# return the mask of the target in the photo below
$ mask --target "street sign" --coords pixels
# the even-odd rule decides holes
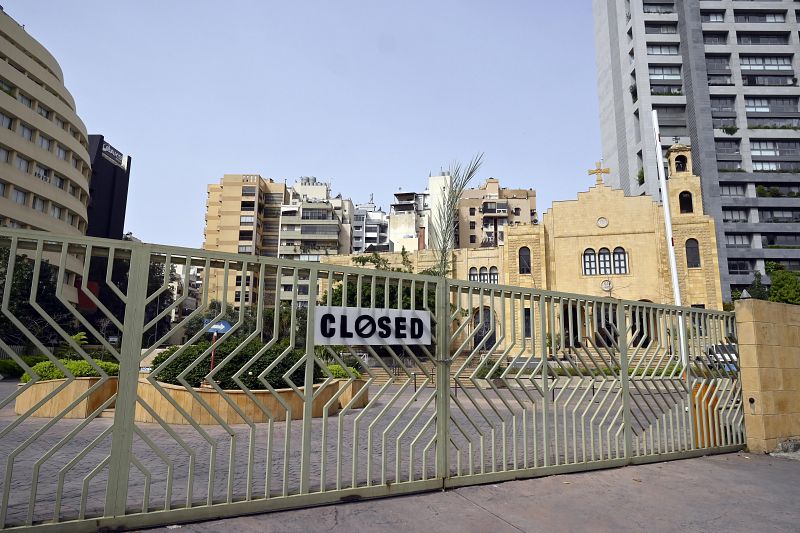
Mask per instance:
[[[223,334],[227,332],[233,328],[230,323],[226,321],[222,320],[213,324],[212,326],[208,328],[208,333]],[[208,325],[212,321],[208,319],[204,319],[204,327]]]

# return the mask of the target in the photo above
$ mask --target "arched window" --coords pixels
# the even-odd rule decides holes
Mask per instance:
[[[489,270],[489,283],[493,283],[495,284],[499,283],[499,272],[497,267],[495,266],[491,266]]]
[[[613,252],[613,262],[614,274],[628,274],[627,257],[624,248],[620,247],[616,247]]]
[[[478,269],[475,267],[471,267],[469,270],[469,281],[478,281]]]
[[[689,191],[684,191],[679,194],[680,213],[693,213],[693,202],[692,195]]]
[[[688,239],[685,244],[686,254],[687,268],[698,268],[701,266],[700,259],[700,254],[698,241],[694,239]]]
[[[589,248],[584,251],[583,256],[583,275],[597,275],[597,260],[596,255],[594,249]]]
[[[519,274],[531,274],[531,260],[530,249],[527,247],[523,247],[519,249]]]
[[[680,155],[676,157],[675,162],[676,172],[685,172],[687,169],[687,160],[686,156],[682,155]]]
[[[611,260],[611,254],[608,248],[605,248],[600,249],[598,254],[599,274],[602,275],[608,275],[612,273]]]
[[[488,269],[485,267],[481,267],[479,273],[479,281],[483,283],[488,283]]]

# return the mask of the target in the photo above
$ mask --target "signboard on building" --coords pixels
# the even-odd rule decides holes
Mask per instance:
[[[429,311],[319,306],[316,310],[314,341],[318,345],[431,345],[431,320]]]
[[[123,154],[108,143],[104,141],[102,147],[102,155],[111,161],[119,166],[123,166]]]

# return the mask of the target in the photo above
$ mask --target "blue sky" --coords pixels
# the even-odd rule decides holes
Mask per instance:
[[[207,184],[219,180],[224,173],[253,173],[291,183],[297,176],[312,175],[333,183],[333,189],[361,203],[374,193],[376,201],[387,209],[394,191],[423,189],[429,172],[437,172],[455,159],[465,161],[478,152],[486,153],[480,178],[497,177],[503,186],[536,188],[540,213],[554,200],[571,198],[594,183],[586,172],[600,156],[598,105],[590,2],[489,1],[217,1],[5,0],[4,8],[57,58],[89,133],[103,133],[111,144],[133,158],[126,227],[147,242],[192,246],[202,245]]]

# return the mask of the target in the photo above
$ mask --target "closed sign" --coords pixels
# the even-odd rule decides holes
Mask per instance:
[[[315,330],[314,339],[316,345],[392,345],[396,344],[413,345],[431,345],[431,327],[430,312],[419,310],[403,310],[317,306],[315,312]]]

